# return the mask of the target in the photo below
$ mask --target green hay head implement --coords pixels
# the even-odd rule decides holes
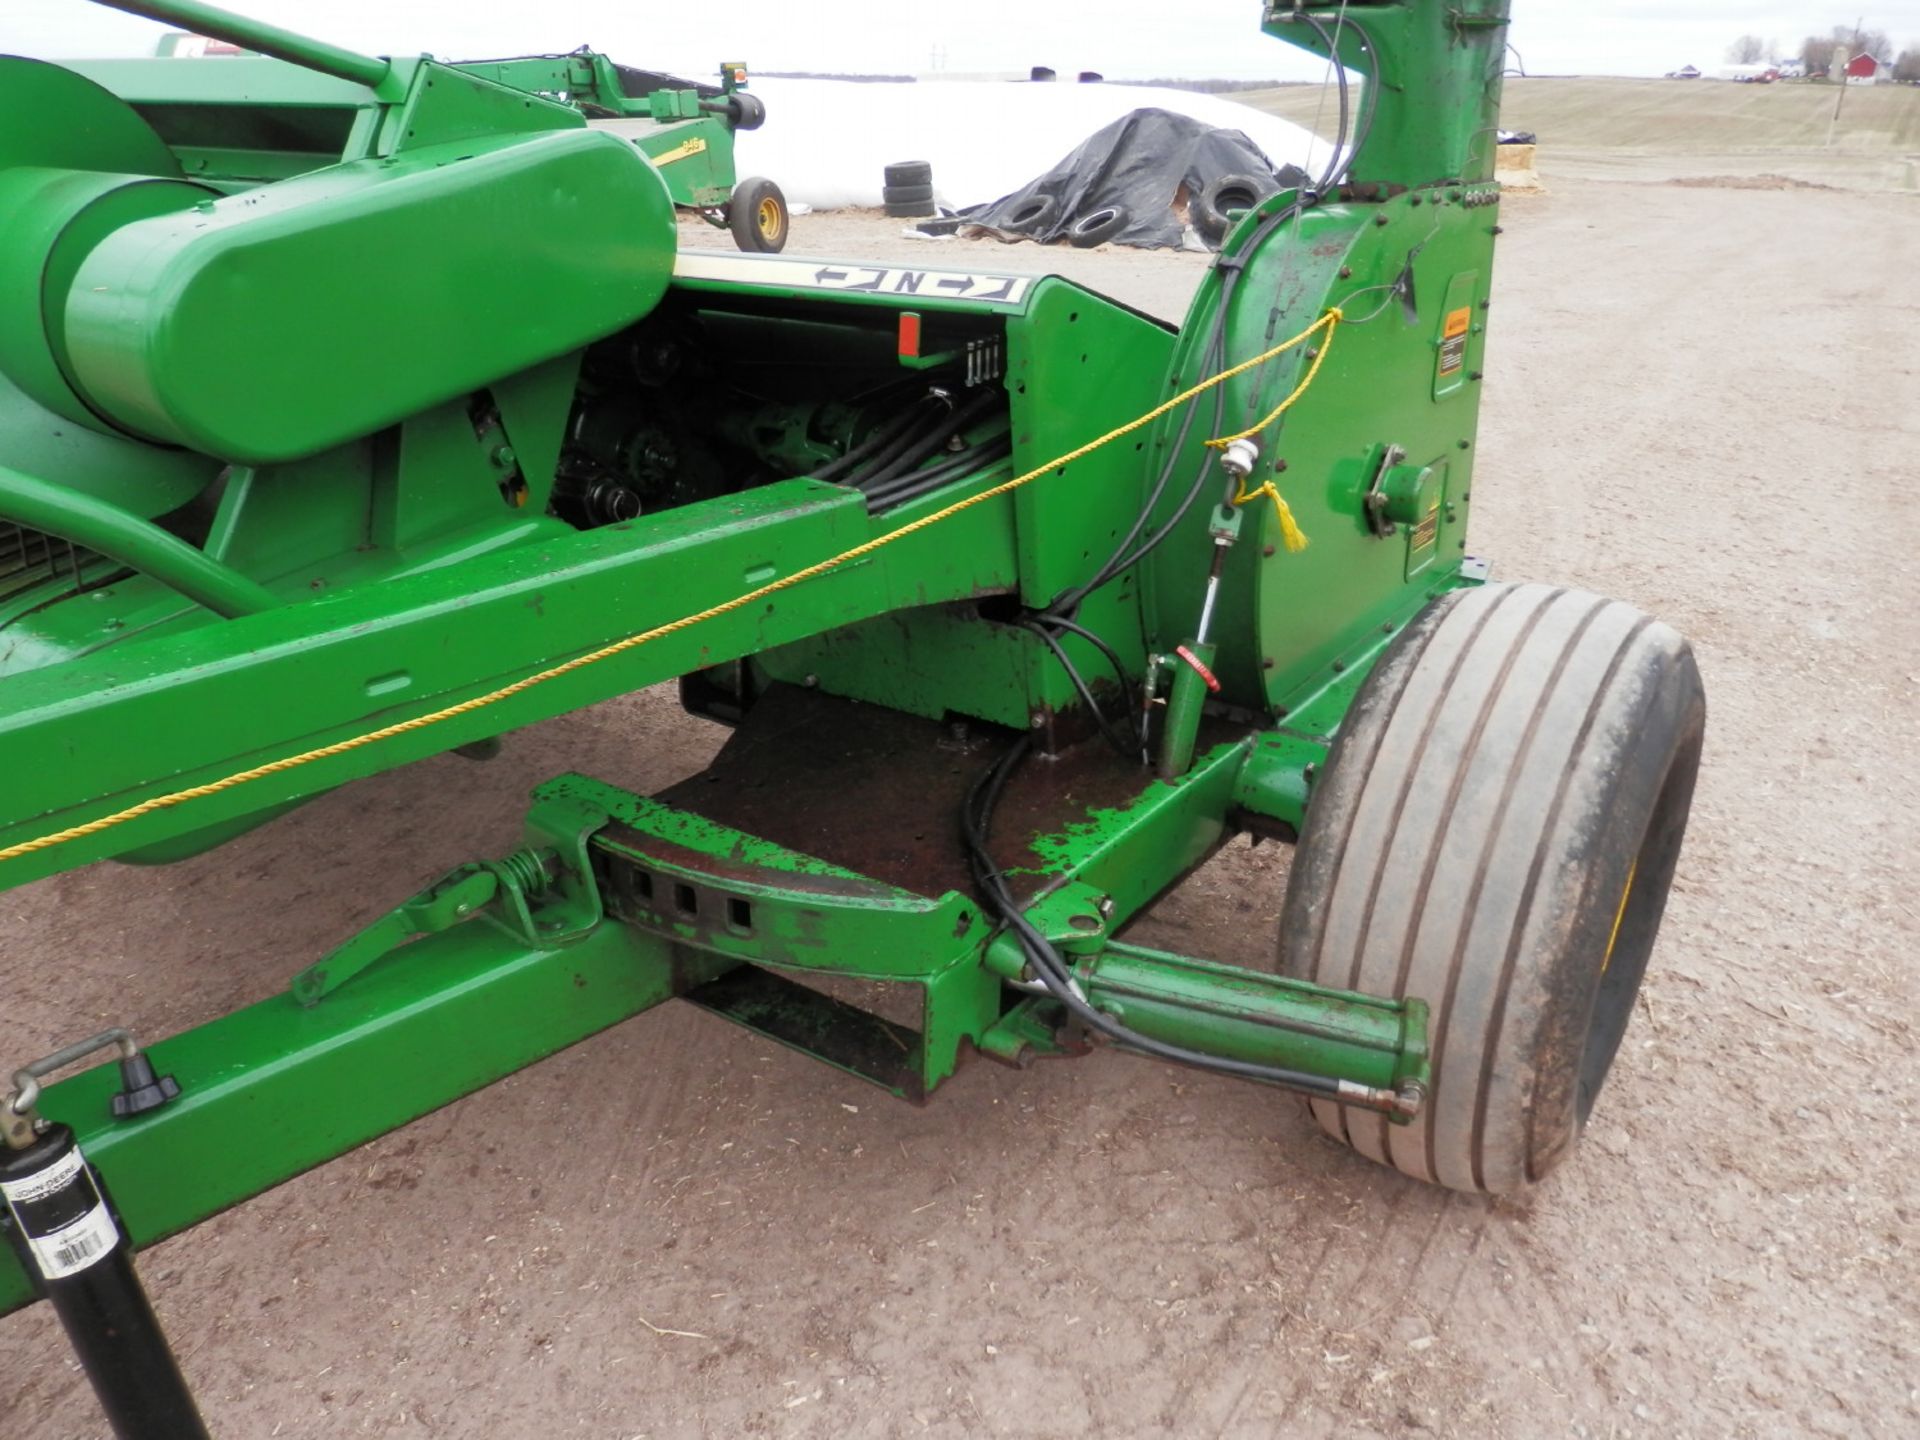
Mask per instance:
[[[113,1034],[121,1063],[51,1080],[72,1053],[29,1068],[2,1103],[0,1310],[51,1297],[118,1426],[197,1421],[127,1262],[133,1251],[650,1006],[679,997],[917,1102],[969,1064],[1122,1049],[1304,1093],[1328,1133],[1414,1178],[1477,1193],[1524,1187],[1566,1158],[1613,1060],[1656,935],[1687,817],[1705,710],[1686,642],[1626,605],[1551,585],[1495,585],[1465,552],[1499,192],[1492,180],[1505,0],[1272,5],[1266,32],[1342,62],[1343,145],[1322,174],[1241,214],[1177,331],[1062,279],[976,270],[955,246],[931,269],[676,250],[671,126],[740,122],[693,91],[617,102],[599,56],[449,65],[364,57],[189,3],[120,5],[278,58],[89,66],[0,62],[0,887],[104,859],[156,864],[202,852],[341,784],[449,750],[479,758],[508,730],[674,677],[689,712],[735,728],[706,774],[651,797],[571,774],[541,786],[516,849],[453,872],[295,975],[284,994],[151,1045]],[[1273,974],[1139,948],[1126,924],[1238,832],[1298,842]]]

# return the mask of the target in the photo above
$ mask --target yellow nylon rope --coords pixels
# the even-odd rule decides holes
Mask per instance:
[[[1266,416],[1242,432],[1206,440],[1208,447],[1224,448],[1234,442],[1254,436],[1285,414],[1312,384],[1331,346],[1334,333],[1345,317],[1338,306],[1329,309],[1315,324],[1289,345],[1295,343],[1325,326],[1326,339],[1314,353],[1307,372],[1298,385]],[[1243,479],[1232,503],[1237,507],[1262,497],[1270,499],[1277,513],[1283,545],[1291,554],[1306,549],[1309,542],[1273,479],[1269,478],[1261,485],[1249,491]]]
[[[1330,332],[1342,317],[1336,306],[1297,335],[1240,364],[1201,381],[1123,425],[1035,468],[909,523],[893,531],[708,608],[611,643],[468,700],[336,742],[146,800],[122,810],[35,839],[0,848],[0,863],[89,837],[153,813],[432,726],[499,703],[545,683],[635,649],[653,641],[739,609],[838,568],[1063,467],[1155,421],[1181,405],[1299,345],[1324,328]],[[1310,385],[1326,353],[1323,345],[1303,381],[1274,414],[1282,413]],[[1266,490],[1281,510],[1283,534],[1291,515],[1269,481]],[[1237,437],[1206,441],[1213,447]]]

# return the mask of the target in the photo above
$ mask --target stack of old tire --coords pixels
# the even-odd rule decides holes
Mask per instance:
[[[937,212],[933,197],[931,164],[924,161],[908,161],[889,164],[884,167],[883,200],[885,215],[906,218],[934,216]]]

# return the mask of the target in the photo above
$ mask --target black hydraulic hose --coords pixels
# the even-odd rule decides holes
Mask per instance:
[[[1125,669],[1117,653],[1107,641],[1095,632],[1066,617],[1055,615],[1044,616],[1044,624],[1075,634],[1098,649],[1113,669],[1123,689],[1128,687],[1129,683]]]
[[[1086,1002],[1054,946],[1027,920],[998,869],[993,865],[987,843],[992,813],[1010,775],[1031,749],[1033,737],[1024,734],[971,788],[963,808],[962,829],[972,871],[990,907],[1017,938],[1033,972],[1051,996],[1085,1024],[1128,1048],[1162,1059],[1216,1072],[1277,1085],[1334,1100],[1344,1100],[1339,1082],[1323,1076],[1190,1050],[1134,1031]]]
[[[1203,453],[1193,479],[1171,516],[1139,545],[1132,549],[1165,493],[1191,433],[1197,407],[1186,406],[1166,460],[1124,537],[1090,579],[1058,596],[1048,607],[1025,622],[1054,652],[1106,738],[1131,759],[1134,752],[1119,745],[1110,722],[1051,630],[1068,630],[1100,648],[1119,679],[1123,704],[1131,708],[1131,690],[1124,666],[1107,642],[1073,620],[1085,598],[1143,559],[1179,527],[1204,490],[1209,476],[1215,474],[1211,455]],[[1237,264],[1224,268],[1220,298],[1201,357],[1200,374],[1212,373],[1225,364],[1227,321],[1243,269]],[[1264,219],[1240,254],[1250,253],[1304,208],[1300,200]],[[1215,388],[1213,429],[1224,429],[1225,388]]]
[[[1056,603],[1050,610],[1071,614],[1086,595],[1142,560],[1176,529],[1204,489],[1204,483],[1212,471],[1210,455],[1204,455],[1193,483],[1171,517],[1130,555],[1112,560],[1094,580]],[[1229,270],[1216,316],[1216,327],[1212,339],[1213,349],[1202,371],[1211,371],[1225,364],[1224,324],[1241,271]],[[1275,213],[1264,222],[1243,251],[1250,254],[1272,233],[1306,207],[1298,202]],[[1214,425],[1216,432],[1224,427],[1225,388],[1215,390]],[[1151,510],[1151,501],[1130,533],[1129,544]],[[1175,443],[1175,456],[1185,439],[1185,426]]]
[[[890,508],[927,493],[963,475],[984,470],[1006,459],[1012,448],[1011,437],[1004,433],[972,446],[941,463],[916,471],[867,491],[869,510]]]
[[[1130,527],[1092,578],[1057,597],[1045,613],[1072,616],[1085,598],[1144,557],[1171,531],[1166,525],[1146,544],[1128,555],[1162,497],[1183,452],[1194,422],[1195,406],[1185,406],[1166,461]],[[1238,264],[1224,265],[1224,254],[1213,263],[1223,270],[1222,291],[1201,360],[1199,375],[1213,373],[1224,365],[1226,322],[1242,271]],[[1277,229],[1305,208],[1298,200],[1264,220],[1239,254],[1252,253]],[[1176,516],[1176,521],[1186,515],[1208,469],[1210,457],[1203,455],[1201,470]],[[1224,414],[1224,393],[1216,389],[1215,418],[1217,427]]]
[[[1195,406],[1183,407],[1182,418],[1167,459],[1129,529],[1109,557],[1088,581],[1064,593],[1049,606],[1046,613],[1072,615],[1087,596],[1102,587],[1123,570],[1122,558],[1144,528],[1169,483],[1192,428]],[[1211,337],[1200,368],[1202,375],[1212,371],[1214,359],[1219,349],[1224,327],[1223,318]],[[1222,316],[1225,298],[1223,293]]]
[[[1130,717],[1136,710],[1133,686],[1126,669],[1118,654],[1106,640],[1095,632],[1066,617],[1048,614],[1039,619],[1050,628],[1074,634],[1099,650],[1112,669],[1120,689],[1123,705]],[[1137,738],[1145,741],[1142,733]]]
[[[900,488],[938,474],[966,470],[985,452],[992,449],[1003,455],[1011,451],[1010,427],[1002,426],[981,437],[969,440],[963,434],[964,448],[934,459],[931,463],[886,479],[876,478],[870,482],[869,495]]]
[[[1309,25],[1325,47],[1337,78],[1339,110],[1336,144],[1320,183],[1314,188],[1323,195],[1329,192],[1337,177],[1346,167],[1345,153],[1350,119],[1348,81],[1345,68],[1339,57],[1336,38],[1317,17],[1304,10],[1295,10],[1292,17]],[[1336,21],[1336,31],[1345,23],[1343,18]]]
[[[840,482],[864,488],[871,484],[903,454],[930,436],[944,437],[951,433],[950,424],[952,417],[951,401],[943,397],[935,397],[939,402],[928,414],[916,414],[913,423],[899,432],[875,452],[842,478]]]
[[[1343,184],[1351,173],[1352,159],[1362,151],[1370,137],[1379,101],[1380,85],[1380,65],[1378,53],[1369,35],[1357,21],[1348,22],[1361,37],[1362,46],[1370,61],[1370,70],[1367,79],[1366,107],[1357,133],[1342,165],[1337,181]]]
[[[938,401],[938,397],[928,393],[922,395],[877,427],[866,439],[837,458],[818,467],[812,473],[812,478],[830,482],[846,470],[862,462],[885,446],[893,443],[913,427],[930,400]]]
[[[962,434],[991,408],[1004,400],[1004,392],[995,386],[985,386],[974,394],[936,429],[931,429],[908,444],[901,452],[884,462],[876,462],[872,470],[860,481],[862,488],[869,488],[902,478],[947,443],[953,434]]]
[[[1042,622],[1035,620],[1024,622],[1022,626],[1037,636],[1051,651],[1066,671],[1070,681],[1096,723],[1102,735],[1123,758],[1131,762],[1138,758],[1138,751],[1135,745],[1116,731],[1094,697],[1089,686],[1058,640]]]

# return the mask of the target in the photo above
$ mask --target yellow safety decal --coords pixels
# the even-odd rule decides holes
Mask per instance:
[[[671,149],[649,157],[656,166],[664,166],[703,152],[708,148],[707,142],[704,138],[694,137]]]

